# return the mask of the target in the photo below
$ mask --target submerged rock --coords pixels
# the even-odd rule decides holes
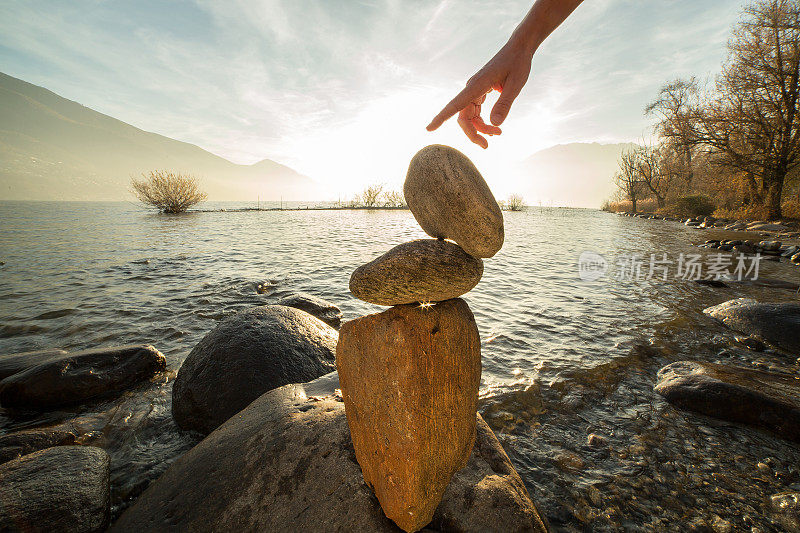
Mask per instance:
[[[60,446],[39,451],[0,465],[0,531],[103,532],[108,524],[110,498],[109,485],[109,455],[100,448],[84,446]]]
[[[704,313],[720,321],[730,328],[748,335],[755,336],[764,341],[777,347],[795,354],[800,354],[800,303],[760,303],[750,299],[741,298],[728,301],[718,305],[705,309]]]
[[[49,349],[45,350],[33,351],[10,354],[0,357],[0,380],[44,362],[50,361],[66,354],[66,351],[59,349]]]
[[[800,380],[788,375],[718,364],[681,361],[663,367],[658,373],[658,380],[654,390],[675,406],[725,420],[749,424],[770,430],[789,440],[800,442]]]
[[[189,354],[180,369],[174,384],[172,411],[174,419],[181,428],[208,433],[245,407],[265,392],[286,384],[311,380],[333,370],[335,366],[335,348],[338,336],[336,330],[306,312],[291,307],[267,305],[240,312],[224,320],[201,340]]]
[[[459,297],[474,288],[481,279],[483,272],[483,261],[468,254],[457,245],[443,240],[423,239],[404,243],[393,248],[379,257],[355,270],[351,277],[349,286],[353,295],[361,300],[381,305],[397,305],[421,302],[436,302]]]
[[[298,293],[282,298],[277,304],[298,309],[308,313],[334,328],[339,328],[341,323],[342,313],[338,307],[331,303],[321,298],[305,293]]]
[[[151,377],[166,368],[166,358],[154,347],[147,345],[128,345],[108,348],[102,348],[70,353],[35,366],[6,378],[0,382],[0,405],[6,408],[30,410],[45,410],[86,401],[117,393]]]
[[[336,379],[326,376],[306,385],[288,385],[264,394],[237,415],[226,422],[169,467],[119,519],[112,527],[112,531],[132,533],[182,531],[311,531],[396,532],[397,528],[383,513],[372,491],[364,481],[354,451],[342,402],[333,397]],[[455,474],[434,516],[431,528],[443,531],[481,532],[486,531],[547,531],[524,486],[493,433],[478,416],[476,442],[466,467]]]
[[[481,372],[480,339],[472,312],[462,299],[443,301],[430,307],[402,306],[347,322],[342,326],[336,356],[341,388],[356,455],[366,482],[372,487],[386,515],[406,531],[416,531],[429,523],[453,474],[465,465],[473,446],[475,435],[475,416]]]
[[[431,145],[420,150],[410,162],[404,186],[404,196],[410,210],[424,231],[432,237],[450,239],[459,244],[467,253],[480,258],[493,257],[502,246],[504,239],[504,229],[502,212],[486,182],[472,162],[462,153],[450,147],[441,145]]]
[[[0,463],[4,463],[30,453],[47,448],[75,444],[76,432],[58,426],[50,428],[39,428],[21,431],[0,436]]]

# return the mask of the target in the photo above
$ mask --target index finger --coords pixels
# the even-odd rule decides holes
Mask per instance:
[[[433,131],[442,125],[444,121],[450,118],[474,100],[487,93],[491,88],[486,89],[477,82],[469,82],[465,88],[453,99],[449,102],[431,122],[426,128],[429,131]]]

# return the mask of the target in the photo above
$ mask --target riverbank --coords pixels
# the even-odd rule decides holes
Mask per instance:
[[[674,223],[615,216],[588,210],[532,208],[505,215],[506,245],[485,267],[484,280],[467,297],[481,334],[482,376],[479,411],[494,432],[540,511],[557,531],[591,531],[682,529],[730,522],[734,529],[780,531],[782,495],[800,491],[795,471],[800,458],[796,443],[757,428],[677,409],[653,391],[661,367],[688,360],[798,375],[797,358],[769,345],[758,353],[735,340],[747,338],[702,311],[738,297],[784,304],[797,301],[796,290],[769,281],[794,279],[799,271],[784,262],[763,261],[760,277],[764,284],[730,283],[718,288],[677,278],[579,280],[576,261],[583,250],[592,250],[610,261],[633,254],[718,254],[695,246],[719,234]],[[80,444],[103,448],[110,457],[111,516],[116,520],[172,464],[200,442],[196,433],[179,431],[172,416],[173,382],[187,355],[221,322],[248,309],[279,303],[291,293],[309,292],[340,307],[344,321],[377,311],[352,297],[347,284],[352,270],[401,242],[422,237],[410,213],[403,210],[278,212],[233,216],[198,213],[193,216],[154,216],[126,203],[114,204],[0,204],[4,221],[0,273],[0,355],[55,347],[71,352],[123,344],[152,344],[165,356],[168,368],[120,395],[43,413],[14,416],[0,408],[0,434],[74,425]]]

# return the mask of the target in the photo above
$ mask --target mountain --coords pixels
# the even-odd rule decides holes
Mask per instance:
[[[598,208],[603,201],[611,196],[615,189],[612,179],[619,157],[623,150],[634,145],[629,143],[611,144],[589,143],[570,143],[555,146],[539,151],[521,162],[517,170],[523,184],[520,191],[528,204],[535,205],[539,203],[543,205]]]
[[[48,90],[0,73],[0,200],[122,200],[131,198],[128,191],[130,178],[150,170],[163,169],[189,173],[198,177],[210,200],[254,200],[259,194],[262,200],[298,200],[318,198],[317,186],[311,179],[269,159],[250,165],[239,165],[204,150],[197,146],[145,131],[59,96]]]

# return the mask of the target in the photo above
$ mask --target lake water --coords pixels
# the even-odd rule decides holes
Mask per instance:
[[[703,315],[701,309],[738,296],[768,301],[797,300],[793,291],[747,284],[715,289],[682,279],[616,279],[615,273],[590,283],[579,280],[578,257],[585,250],[601,254],[612,264],[633,254],[711,254],[690,245],[713,235],[674,223],[622,217],[590,210],[534,208],[505,215],[505,248],[486,262],[483,281],[465,297],[474,312],[482,338],[483,373],[480,405],[535,499],[557,530],[680,530],[721,519],[743,529],[781,530],[767,504],[770,496],[800,484],[798,447],[764,432],[675,410],[651,391],[658,368],[672,361],[690,359],[767,367],[798,375],[797,357],[771,352],[757,354],[733,345],[733,333]],[[80,349],[126,343],[151,343],[167,356],[170,373],[110,401],[22,419],[0,412],[0,432],[76,419],[76,425],[91,432],[84,441],[107,449],[112,456],[112,482],[115,513],[195,442],[193,435],[179,433],[170,417],[171,379],[192,347],[222,318],[241,309],[274,302],[295,290],[314,294],[339,305],[346,320],[381,309],[353,298],[347,289],[351,271],[398,243],[425,236],[408,211],[306,211],[204,212],[162,217],[127,203],[0,203],[0,334],[0,354],[46,348]],[[763,262],[760,277],[800,282],[800,269],[785,263]],[[609,446],[594,448],[586,445],[590,432],[606,437]]]

